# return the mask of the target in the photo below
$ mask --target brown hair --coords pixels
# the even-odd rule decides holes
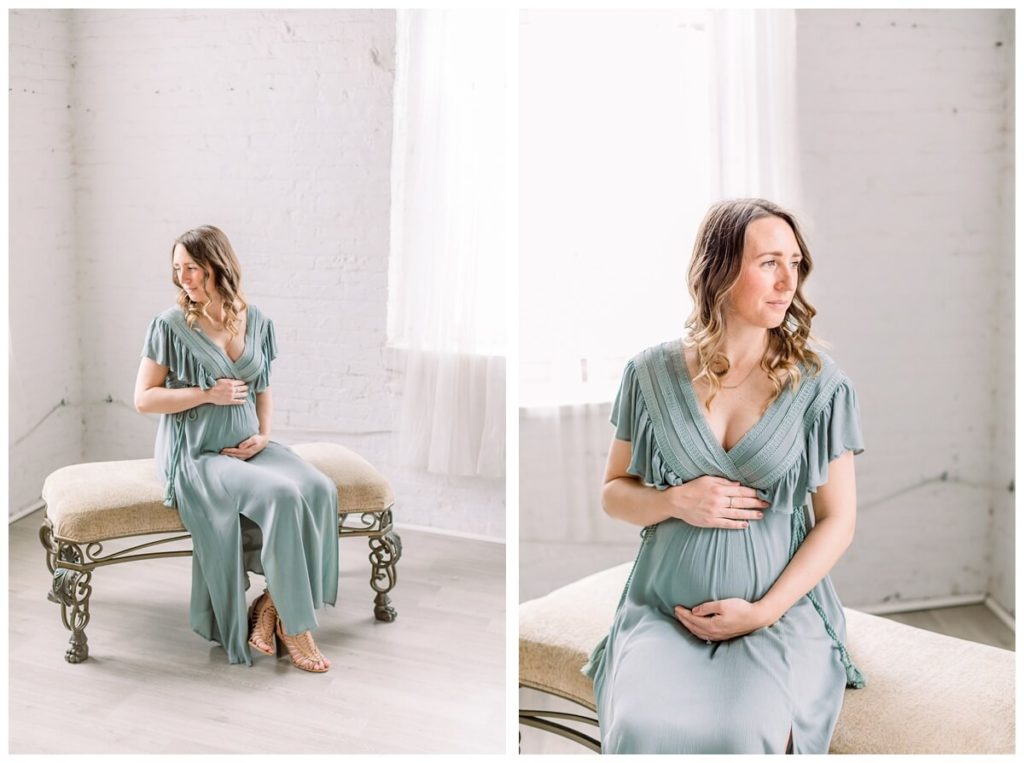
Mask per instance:
[[[239,311],[247,306],[240,287],[241,273],[237,257],[226,235],[217,226],[205,225],[186,232],[177,238],[172,246],[172,261],[174,250],[179,243],[185,248],[191,258],[205,271],[209,271],[204,280],[204,287],[209,295],[213,289],[223,298],[226,328],[233,337],[238,335]],[[207,303],[198,303],[191,300],[179,282],[172,264],[172,281],[179,289],[177,302],[184,312],[187,323],[191,329],[200,314],[212,319],[206,311]],[[240,303],[241,307],[236,307],[236,302]]]
[[[711,390],[705,404],[707,409],[721,388],[721,381],[730,369],[729,360],[721,350],[724,338],[726,298],[739,277],[742,266],[746,229],[750,222],[767,217],[777,217],[785,221],[792,229],[802,255],[795,294],[781,325],[768,330],[768,345],[760,365],[772,381],[775,391],[764,410],[782,393],[787,383],[797,389],[801,376],[800,363],[809,364],[817,376],[823,365],[819,356],[807,346],[809,339],[824,344],[811,335],[811,321],[817,312],[802,294],[802,285],[811,272],[813,264],[808,248],[793,214],[771,202],[757,197],[719,201],[709,209],[698,231],[688,272],[688,287],[694,307],[685,324],[689,332],[687,346],[696,345],[698,372],[694,379],[706,378]]]

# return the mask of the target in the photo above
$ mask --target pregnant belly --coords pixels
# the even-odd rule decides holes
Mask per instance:
[[[679,603],[688,608],[707,601],[734,598],[755,601],[763,597],[788,563],[791,516],[767,511],[763,520],[751,522],[748,528],[739,530],[694,527],[678,520],[668,520],[658,526],[652,543],[645,553],[650,570],[650,595],[657,599],[666,612]]]
[[[198,410],[197,431],[199,450],[207,452],[217,452],[226,447],[235,447],[243,440],[259,432],[259,426],[254,404],[250,402],[240,406],[217,406],[211,405],[201,406]]]

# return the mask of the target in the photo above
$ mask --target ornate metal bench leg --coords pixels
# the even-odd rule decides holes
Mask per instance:
[[[54,573],[52,593],[61,607],[61,616],[64,626],[73,633],[69,639],[70,647],[64,656],[69,663],[80,663],[88,658],[88,647],[85,629],[89,621],[89,599],[92,591],[91,584],[91,572],[81,572],[58,567]]]
[[[81,548],[76,544],[54,539],[48,523],[41,528],[40,537],[47,554],[47,565],[52,572],[53,577],[48,599],[60,605],[62,622],[67,629],[71,631],[70,646],[64,658],[70,663],[80,663],[88,658],[88,648],[85,628],[89,621],[89,600],[91,593],[91,570],[75,570],[61,566],[62,561],[80,565],[84,558]]]
[[[401,556],[401,540],[397,533],[390,531],[379,537],[370,537],[369,544],[371,550],[369,556],[372,566],[370,583],[376,594],[374,604],[374,613],[377,620],[388,622],[394,621],[397,616],[396,610],[391,606],[388,594],[395,586],[397,578],[396,565]]]

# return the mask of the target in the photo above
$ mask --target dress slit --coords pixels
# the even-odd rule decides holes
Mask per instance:
[[[273,601],[283,628],[286,635],[293,636],[316,629],[317,624],[313,610],[313,597],[310,592],[305,603],[297,606],[295,581],[290,585],[282,578],[290,574],[306,577],[311,588],[314,584],[312,580],[308,580],[308,569],[286,571],[273,561],[268,565],[267,553],[273,553],[271,549],[273,539],[268,543],[268,535],[258,519],[241,512],[239,517],[244,517],[259,529],[263,542],[259,553],[261,571],[266,587]],[[282,594],[285,590],[290,591],[291,595]],[[301,519],[297,519],[296,527],[301,524]],[[297,512],[297,516],[301,517],[305,512]],[[276,593],[282,593],[280,600]]]

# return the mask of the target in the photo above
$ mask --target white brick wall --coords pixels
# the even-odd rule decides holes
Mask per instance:
[[[70,115],[73,120],[82,373],[71,380],[82,401],[84,457],[91,460],[141,457],[151,454],[157,418],[139,416],[132,406],[132,390],[145,328],[151,317],[174,301],[168,273],[173,237],[198,224],[212,223],[226,231],[240,257],[245,295],[276,321],[280,351],[274,376],[275,436],[286,443],[313,437],[341,442],[361,452],[391,478],[398,498],[398,521],[494,536],[504,536],[504,484],[412,477],[394,463],[393,418],[400,381],[383,363],[386,317],[394,33],[394,13],[388,10],[244,11],[87,11],[72,12],[73,77]],[[34,482],[18,484],[25,498],[39,490]]]
[[[1012,124],[1013,11],[801,11],[796,11],[801,174],[806,201],[800,211],[816,265],[806,290],[819,313],[814,330],[833,344],[831,352],[856,383],[862,407],[866,452],[857,458],[860,511],[856,541],[832,573],[845,604],[853,606],[990,591],[1003,606],[1013,611],[1013,496],[1005,489],[1013,477]],[[626,559],[637,544],[636,529],[601,515],[598,487],[612,429],[606,422],[609,406],[596,406],[584,421],[563,413],[561,424],[579,432],[587,447],[573,458],[535,444],[559,442],[557,427],[537,417],[521,416],[520,508],[523,555],[544,564],[555,544],[605,543],[608,563],[588,558],[578,574]],[[561,565],[569,568],[582,555],[566,549]],[[594,515],[567,528],[562,516]]]
[[[82,444],[80,363],[75,257],[72,127],[69,11],[9,11],[10,57],[9,105],[10,229],[9,436],[9,505],[13,511],[37,500],[42,479],[55,467],[82,459]],[[46,416],[63,399],[67,404]]]
[[[996,486],[992,519],[987,545],[991,549],[989,593],[1007,611],[1015,613],[1015,547],[1015,494],[1004,488],[1014,477],[1015,432],[1014,333],[1015,318],[1013,285],[1015,280],[1014,241],[1015,200],[1014,189],[1015,161],[1015,93],[1012,77],[1007,88],[1006,160],[1000,173],[1001,249],[1005,253],[997,263],[995,293],[997,316],[993,332],[993,352],[995,360],[993,391],[1002,408],[994,422],[993,453],[1000,455],[991,461],[992,481]],[[1012,33],[1006,33],[1003,41],[1008,61],[1015,61],[1015,41]],[[1012,15],[1006,25],[1012,30]]]
[[[1012,160],[1010,109],[1013,63],[1013,12],[928,10],[850,11],[798,11],[798,72],[803,180],[818,266],[810,292],[821,313],[817,328],[835,344],[835,354],[859,386],[868,451],[857,459],[861,508],[857,539],[833,574],[849,605],[984,592],[999,577],[1003,605],[1013,608],[1012,577],[992,568],[993,560],[1005,564],[1013,555],[991,556],[991,538],[1012,529],[1011,502],[1005,489],[1013,475],[1011,422],[1013,392],[1011,364],[1001,361],[1012,353],[1012,248],[1009,228],[1013,206],[1006,179]],[[946,473],[949,479],[899,493]]]

